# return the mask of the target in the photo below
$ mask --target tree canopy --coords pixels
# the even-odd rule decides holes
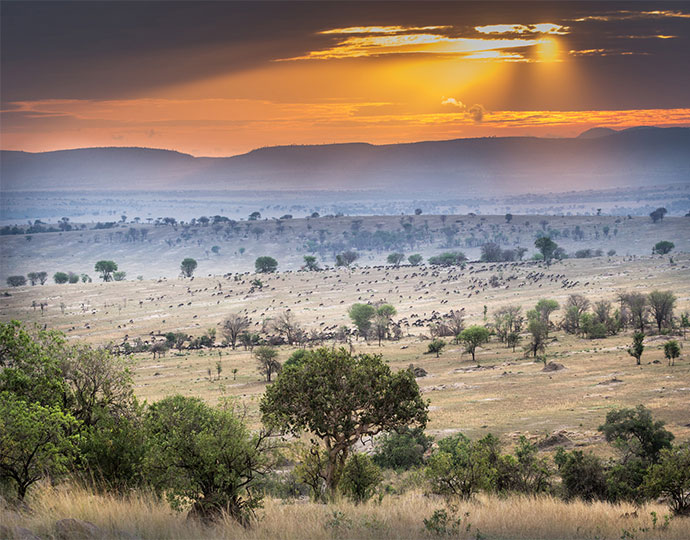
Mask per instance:
[[[331,493],[336,488],[339,478],[352,446],[363,437],[414,424],[424,426],[427,421],[427,404],[422,398],[413,374],[408,369],[393,374],[380,355],[364,354],[353,356],[344,349],[333,350],[322,348],[307,353],[301,362],[285,368],[276,382],[268,388],[260,406],[264,423],[296,434],[305,428],[324,442],[328,457],[323,477]]]

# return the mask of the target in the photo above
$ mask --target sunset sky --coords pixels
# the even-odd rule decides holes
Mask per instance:
[[[573,136],[593,126],[620,128],[638,125],[690,126],[690,2],[558,2],[550,3],[500,2],[278,2],[1,2],[1,149],[40,151],[93,146],[140,146],[173,149],[199,156],[228,156],[263,146],[361,141],[379,144],[466,137],[523,135]]]

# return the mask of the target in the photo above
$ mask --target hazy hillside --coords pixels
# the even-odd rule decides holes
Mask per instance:
[[[309,146],[290,146],[261,148],[243,155],[225,158],[198,158],[172,151],[135,148],[93,148],[33,154],[3,150],[0,170],[3,190],[108,188],[113,189],[153,189],[164,186],[169,189],[374,189],[404,191],[441,190],[445,192],[481,195],[503,192],[554,191],[553,182],[557,180],[572,189],[601,188],[683,182],[690,180],[690,128],[634,128],[622,131],[592,130],[577,138],[551,139],[522,137],[463,139],[377,146],[361,143]]]

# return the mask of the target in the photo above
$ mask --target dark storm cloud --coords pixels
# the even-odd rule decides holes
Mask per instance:
[[[591,98],[591,107],[676,107],[688,105],[690,32],[690,2],[567,3],[481,2],[16,2],[2,2],[2,100],[5,108],[11,101],[51,99],[98,99],[140,96],[153,89],[260,66],[277,59],[293,58],[335,45],[342,36],[318,33],[333,28],[374,25],[444,26],[443,35],[473,37],[482,35],[473,28],[480,25],[554,23],[570,26],[570,31],[563,39],[571,51],[604,51],[608,54],[584,54],[575,60],[597,91]],[[529,92],[516,93],[515,104],[530,107]],[[667,40],[653,36],[676,36]]]

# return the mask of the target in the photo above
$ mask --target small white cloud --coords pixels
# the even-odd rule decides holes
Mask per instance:
[[[484,107],[480,104],[476,104],[469,106],[463,103],[463,102],[452,97],[447,98],[443,96],[441,103],[443,105],[450,105],[458,108],[476,123],[482,123],[485,112],[486,112]]]

